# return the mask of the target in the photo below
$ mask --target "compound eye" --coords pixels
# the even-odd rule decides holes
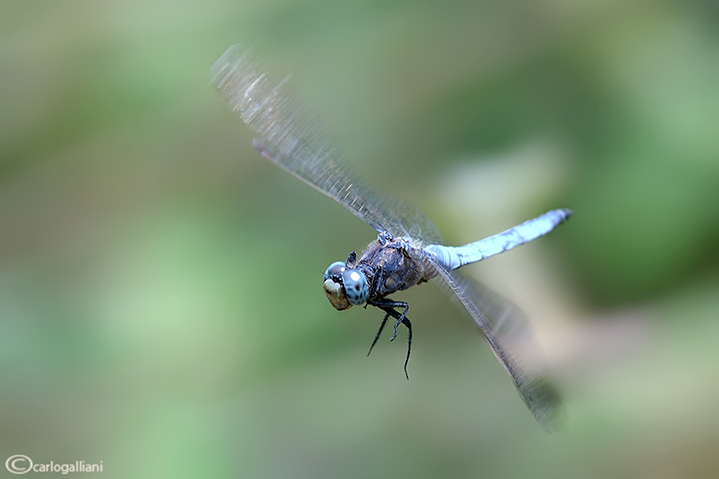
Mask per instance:
[[[366,302],[369,296],[369,286],[365,275],[360,271],[356,269],[345,269],[342,273],[342,278],[345,289],[346,296],[349,302],[354,305],[360,305]]]
[[[324,274],[324,279],[325,281],[333,276],[341,276],[343,272],[346,268],[346,264],[342,261],[338,261],[331,264],[326,270]]]

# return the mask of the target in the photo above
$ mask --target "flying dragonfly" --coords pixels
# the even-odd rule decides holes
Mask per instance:
[[[561,401],[546,376],[546,368],[528,319],[518,307],[472,279],[457,272],[459,267],[485,259],[540,237],[568,219],[572,213],[569,209],[556,209],[493,236],[459,247],[444,246],[436,226],[412,205],[377,193],[344,165],[341,155],[329,145],[310,110],[297,101],[290,75],[284,74],[247,48],[234,44],[210,68],[210,81],[247,126],[257,134],[253,144],[262,155],[285,170],[339,203],[375,230],[378,235],[360,255],[352,251],[346,260],[332,263],[324,272],[323,287],[331,305],[338,310],[345,310],[353,306],[375,307],[385,313],[370,349],[371,353],[390,317],[394,320],[392,341],[397,337],[399,325],[404,325],[408,330],[407,354],[404,365],[405,376],[411,350],[412,326],[408,317],[409,303],[390,299],[390,295],[436,278],[436,283],[461,305],[480,329],[496,357],[512,379],[521,397],[535,418],[546,431],[551,432],[560,426],[564,417]]]

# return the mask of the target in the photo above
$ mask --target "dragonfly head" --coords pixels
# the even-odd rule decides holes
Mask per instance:
[[[331,264],[324,273],[324,290],[332,306],[339,310],[343,310],[347,309],[353,305],[360,305],[366,302],[369,296],[369,286],[365,274],[358,269],[352,268],[347,268],[346,263],[338,261]]]

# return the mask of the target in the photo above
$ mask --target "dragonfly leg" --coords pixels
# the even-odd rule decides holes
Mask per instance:
[[[354,251],[349,254],[349,255],[345,263],[348,267],[352,268],[355,266],[356,262],[357,255],[355,251]]]
[[[396,319],[394,326],[394,334],[389,340],[393,342],[396,338],[398,333],[398,328],[405,318],[409,309],[409,303],[398,301],[394,301],[388,298],[375,301],[371,302],[370,304],[383,310]],[[404,310],[401,314],[393,308],[403,308]]]
[[[393,341],[396,337],[398,333],[397,329],[400,324],[404,324],[408,329],[408,347],[406,359],[404,365],[404,370],[406,378],[409,379],[407,368],[411,352],[412,329],[410,320],[406,317],[409,307],[408,303],[395,301],[388,298],[368,303],[369,304],[383,310],[386,314],[380,326],[380,328],[373,342],[370,352],[377,341],[387,321],[389,316],[391,316],[396,319],[394,327],[394,336],[389,340]],[[404,311],[401,313],[394,308],[404,308]]]
[[[368,352],[367,356],[368,356],[372,353],[371,352],[376,344],[385,326],[390,315],[389,313],[386,313],[385,316],[382,321],[374,339]]]
[[[383,269],[379,268],[376,276],[375,277],[372,296],[370,297],[373,297],[379,294],[379,292],[381,285],[383,281]]]
[[[398,318],[394,325],[394,333],[392,337],[391,336],[390,341],[394,341],[396,338],[398,334],[398,328],[399,324],[401,324],[405,318],[403,316],[405,315],[403,315]]]
[[[375,304],[371,304],[387,312],[380,326],[380,328],[371,346],[370,353],[378,339],[389,317],[390,316],[398,320],[395,326],[395,330],[398,324],[404,324],[408,329],[408,344],[407,353],[404,365],[404,370],[406,378],[409,379],[407,368],[411,352],[412,332],[412,328],[410,320],[406,316],[408,305],[404,303],[407,307],[405,311],[401,313],[396,310],[391,306],[383,306]],[[396,303],[390,300],[389,303]],[[395,331],[395,337],[397,334]]]
[[[402,322],[408,329],[408,343],[407,354],[406,359],[404,365],[404,370],[407,381],[409,378],[407,371],[407,366],[409,361],[411,350],[412,334],[412,330],[411,323],[408,318],[404,317]]]

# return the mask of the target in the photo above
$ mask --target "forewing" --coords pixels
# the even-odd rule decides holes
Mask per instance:
[[[255,147],[266,157],[276,164],[338,202],[377,231],[387,231],[396,236],[412,236],[428,244],[441,244],[441,238],[435,226],[416,208],[408,204],[379,195],[346,167],[336,149],[330,147],[310,110],[299,103],[289,76],[279,72],[268,63],[261,60],[249,49],[234,44],[215,62],[210,71],[210,80],[233,109],[250,128],[260,136],[254,140]]]
[[[550,433],[559,429],[566,418],[559,396],[547,376],[547,370],[543,356],[534,336],[533,330],[525,313],[515,305],[481,284],[455,271],[451,273],[435,262],[431,265],[442,279],[447,291],[452,298],[458,300],[473,319],[482,332],[497,358],[512,379],[520,395],[531,412],[543,428]]]

